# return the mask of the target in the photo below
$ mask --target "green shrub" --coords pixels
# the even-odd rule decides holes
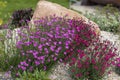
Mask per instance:
[[[89,19],[97,23],[99,26],[101,30],[112,32],[116,32],[115,33],[119,31],[118,28],[119,30],[120,23],[120,19],[119,21],[120,15],[118,14],[120,14],[119,10],[111,5],[108,5],[103,8],[102,9],[102,10],[98,8],[98,11],[95,11],[95,13],[86,13],[85,16]]]
[[[22,59],[18,56],[15,45],[15,40],[13,39],[13,35],[11,30],[2,30],[0,36],[0,54],[1,52],[0,57],[0,68],[2,71],[6,71],[10,69],[11,65],[15,65],[19,60],[20,59]]]
[[[48,73],[47,75],[46,71],[40,71],[37,69],[32,73],[25,71],[24,70],[23,74],[20,74],[19,72],[20,77],[19,75],[20,78],[15,79],[18,80],[50,80],[48,77]]]

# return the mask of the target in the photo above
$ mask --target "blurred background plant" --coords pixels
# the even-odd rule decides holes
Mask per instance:
[[[0,6],[1,12],[0,10],[1,13],[0,18],[2,19],[3,23],[4,24],[8,23],[9,20],[11,16],[14,11],[28,8],[32,8],[34,10],[36,6],[36,5],[39,0],[29,0],[31,1],[25,0],[23,1],[19,0],[1,0],[2,2],[6,2],[7,1],[7,6],[1,9],[1,8]],[[21,5],[22,5],[22,6],[21,7]]]
[[[69,8],[69,1],[71,0],[46,0],[48,1],[56,3],[63,6],[67,8]]]
[[[28,8],[32,8],[34,10],[36,6],[36,5],[39,0],[29,0],[31,1],[25,0],[24,1],[18,0],[1,0],[1,2],[2,6],[5,1],[5,6],[7,2],[7,7],[1,8],[0,6],[0,13],[1,11],[0,17],[2,20],[0,22],[2,22],[4,24],[8,23],[9,20],[11,16],[14,11]],[[69,0],[47,0],[51,2],[57,3],[67,8],[69,8]]]
[[[84,14],[86,17],[95,22],[99,25],[100,29],[106,31],[117,33],[119,32],[120,24],[120,12],[118,8],[114,7],[110,4],[108,4],[108,5],[102,8],[97,8],[97,11],[93,12],[95,13],[90,13],[86,12],[86,14]]]
[[[7,2],[5,1],[0,1],[0,25],[2,25],[3,21],[1,17],[2,13],[2,11],[6,6]]]
[[[30,21],[33,15],[33,9],[31,8],[27,8],[29,9],[23,9],[14,11],[11,17],[11,19],[9,23],[9,27],[7,28],[12,29],[17,28],[23,26],[27,25],[25,26],[27,26],[29,21]]]

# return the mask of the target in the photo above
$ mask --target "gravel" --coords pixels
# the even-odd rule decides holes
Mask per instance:
[[[51,75],[48,77],[52,80],[73,80],[70,76],[68,69],[69,69],[69,65],[68,64],[64,65],[64,63],[57,62],[59,63],[55,65],[51,71]]]

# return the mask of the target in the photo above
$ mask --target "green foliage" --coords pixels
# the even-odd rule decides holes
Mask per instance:
[[[35,9],[36,5],[39,0],[29,0],[31,1],[26,0],[20,1],[22,0],[6,0],[8,4],[7,3],[7,7],[3,9],[1,14],[0,17],[1,18],[3,19],[4,23],[8,23],[7,22],[9,19],[13,11],[14,12],[16,10],[28,8],[32,8]],[[61,5],[67,8],[69,8],[69,0],[48,0],[48,1],[56,3]],[[22,5],[22,6],[21,7],[21,5]],[[3,15],[4,15],[4,16],[3,17]]]
[[[119,10],[111,5],[109,5],[105,6],[103,9],[102,7],[102,11],[99,7],[97,12],[96,10],[95,13],[86,13],[85,16],[91,20],[97,23],[99,26],[101,30],[112,32],[116,32],[115,33],[119,31],[118,28],[119,30],[120,24],[120,19],[119,21],[120,15],[118,14],[120,14]]]
[[[3,33],[1,31],[0,34],[0,56],[3,52],[4,54],[4,49],[5,45],[4,44],[4,40],[5,38]]]
[[[0,60],[1,58],[0,63],[0,71],[2,66],[1,63],[2,65],[2,57],[1,57],[4,53],[5,49],[4,41],[5,39],[4,34],[1,30],[0,32]]]
[[[115,71],[120,77],[120,58],[117,58],[116,62],[117,60],[117,63],[115,67]]]
[[[50,80],[48,77],[47,73],[45,72],[47,71],[41,71],[40,69],[40,71],[37,69],[32,73],[25,71],[24,70],[23,74],[21,74],[19,73],[20,78],[15,79],[17,80]]]
[[[2,2],[4,1],[0,1],[0,7],[6,7],[6,3],[8,3],[6,1]]]
[[[16,65],[19,61],[19,59],[23,59],[19,57],[19,53],[18,55],[17,53],[15,45],[15,42],[13,38],[13,34],[12,34],[11,30],[3,30],[5,31],[1,31],[0,37],[1,41],[0,39],[0,46],[1,44],[0,49],[0,54],[1,52],[0,57],[0,68],[2,71],[6,71],[10,69],[11,65]]]
[[[1,13],[4,8],[5,6],[6,8],[6,3],[8,2],[4,1],[0,1],[0,25],[2,25],[3,21],[1,18],[1,14],[3,13]]]
[[[59,4],[67,8],[69,8],[69,0],[46,0],[48,1]]]
[[[2,8],[2,14],[1,12],[0,18],[2,18],[4,22],[2,23],[7,23],[9,19],[11,16],[12,12],[14,12],[16,10],[28,8],[30,8],[34,9],[35,8],[37,3],[39,0],[29,0],[31,1],[25,0],[20,1],[22,0],[4,0],[7,1],[7,8],[6,6],[3,10]]]
[[[4,23],[6,23],[10,17],[10,16],[12,14],[12,12],[19,9],[31,8],[30,7],[34,9],[37,3],[39,0],[30,0],[29,2],[28,0],[23,0],[22,2],[21,0],[7,0],[7,2],[8,3],[6,8],[2,10],[2,12],[0,16],[3,19]],[[69,8],[69,0],[47,0],[51,2],[57,3],[65,7]],[[21,5],[23,5],[21,6]],[[16,6],[14,7],[14,6]],[[4,15],[5,14],[5,15]],[[3,15],[4,15],[4,16]]]
[[[115,68],[115,72],[119,75],[120,75],[120,67],[116,66]]]
[[[1,61],[0,59],[0,67],[1,71],[6,71],[10,69],[11,67],[11,65],[17,65],[20,61],[21,58],[18,56],[18,54],[10,56],[7,54],[2,54],[0,57]]]

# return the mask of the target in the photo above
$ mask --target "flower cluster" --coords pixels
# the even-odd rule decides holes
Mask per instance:
[[[49,18],[41,19],[37,21],[35,21],[36,28],[32,29],[28,28],[27,29],[28,34],[25,33],[20,31],[18,32],[21,37],[22,35],[22,38],[18,41],[16,45],[20,52],[19,52],[21,55],[21,57],[24,57],[23,61],[20,62],[20,64],[18,64],[18,69],[21,69],[22,71],[30,69],[28,70],[33,71],[31,70],[37,67],[38,67],[45,70],[53,63],[59,60],[59,61],[63,61],[62,60],[66,54],[64,52],[65,49],[69,49],[69,44],[73,41],[74,33],[75,33],[74,29],[71,28],[68,23],[68,20],[63,20],[65,19],[54,17],[56,18]]]
[[[41,19],[34,22],[35,27],[33,28],[29,27],[25,27],[18,30],[18,34],[20,39],[17,41],[16,45],[18,53],[21,58],[20,62],[19,63],[15,69],[18,71],[20,70],[21,72],[26,71],[34,71],[35,68],[37,68],[45,70],[49,69],[51,65],[53,65],[55,62],[60,61],[62,62],[66,57],[70,55],[68,51],[74,49],[78,47],[84,47],[84,48],[89,46],[90,42],[94,36],[95,34],[93,30],[89,28],[91,27],[91,26],[85,23],[83,20],[79,19],[67,19],[66,17],[62,18],[61,17],[57,17],[54,15],[55,16],[50,16],[45,18],[41,18]],[[78,42],[80,43],[75,43]]]
[[[115,65],[117,56],[117,50],[111,42],[107,40],[102,40],[99,36],[95,38],[94,38],[89,46],[89,47],[84,50],[83,50],[80,48],[78,48],[71,53],[76,54],[77,54],[77,58],[72,55],[71,58],[72,56],[70,63],[69,63],[71,71],[75,74],[72,75],[77,79],[88,79],[93,80],[102,79],[107,72],[107,75],[110,71],[110,67]]]
[[[90,24],[85,24],[84,21],[78,20],[71,20],[70,23],[71,23],[70,26],[75,29],[75,33],[76,32],[73,40],[75,40],[70,44],[70,48],[66,50],[66,54],[67,53],[69,54],[65,57],[64,61],[65,59],[65,62],[70,60],[73,56],[76,57],[78,56],[78,53],[76,51],[79,49],[83,50],[91,44],[92,40],[98,36],[100,35],[95,32],[95,28],[92,24],[91,26],[91,22]]]

